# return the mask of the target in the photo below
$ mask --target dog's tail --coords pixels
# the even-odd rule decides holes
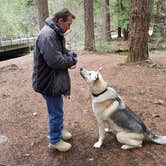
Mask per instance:
[[[166,136],[158,136],[149,131],[146,131],[145,133],[145,137],[155,143],[160,144],[166,144]]]

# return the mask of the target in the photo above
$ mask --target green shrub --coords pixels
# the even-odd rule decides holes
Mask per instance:
[[[113,54],[117,53],[120,54],[118,53],[122,53],[122,55],[126,55],[127,51],[128,53],[128,48],[126,47],[122,47],[122,45],[118,45],[118,43],[116,46],[116,43],[108,42],[104,41],[100,40],[102,41],[98,41],[96,44],[96,51],[100,53],[115,53]]]
[[[107,42],[103,41],[98,41],[96,44],[96,51],[100,53],[114,53],[118,50],[120,49],[116,46],[111,46],[111,44]]]

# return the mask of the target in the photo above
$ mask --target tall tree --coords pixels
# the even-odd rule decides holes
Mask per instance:
[[[150,6],[151,0],[131,0],[131,12],[130,23],[129,42],[129,54],[127,58],[127,62],[134,62],[143,60],[148,59],[149,55],[148,50],[148,34],[150,18]]]
[[[94,23],[93,8],[93,0],[84,0],[84,16],[85,32],[85,50],[92,51],[95,49],[95,43],[94,28]]]
[[[109,0],[104,0],[104,33],[105,39],[106,41],[110,41],[111,37],[110,21],[110,17],[109,4]]]
[[[45,19],[49,16],[48,7],[48,1],[46,0],[37,0],[38,12],[39,21],[39,25],[40,29],[44,26],[44,23]]]
[[[121,36],[121,32],[122,30],[120,26],[118,26],[118,38],[119,38],[123,37]]]

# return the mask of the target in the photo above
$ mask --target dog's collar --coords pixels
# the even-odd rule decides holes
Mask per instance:
[[[96,97],[97,97],[102,94],[106,92],[108,89],[106,88],[105,90],[100,93],[96,94],[92,93],[93,96]]]

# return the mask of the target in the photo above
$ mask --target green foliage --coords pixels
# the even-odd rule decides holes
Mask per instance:
[[[126,29],[128,29],[129,22],[130,10],[130,0],[110,0],[109,7],[110,5],[109,11],[110,9],[110,15],[111,17],[110,22],[111,26],[111,30],[116,29],[119,27]],[[104,29],[103,22],[103,13],[104,7],[103,9],[104,2],[100,0],[95,0],[94,5],[94,11],[95,29],[95,34],[98,41],[99,37],[101,39],[103,39],[103,27]]]
[[[21,36],[26,35],[35,35],[39,32],[38,25],[38,16],[37,11],[36,0],[0,0],[0,35],[4,38],[8,38]],[[76,18],[73,22],[71,29],[73,31],[66,36],[68,43],[76,43],[72,45],[80,45],[81,49],[83,47],[82,44],[84,41],[84,11],[83,0],[48,0],[49,12],[51,18],[55,12],[65,7],[70,9]],[[166,43],[164,34],[165,30],[166,10],[163,4],[165,0],[150,0],[150,5],[149,9],[151,10],[152,21],[150,26],[153,27],[155,40],[158,47],[165,47],[165,43]],[[129,23],[130,9],[130,0],[110,0],[111,29],[111,30],[116,29],[119,27],[127,29]],[[95,27],[96,49],[100,52],[113,52],[117,50],[116,46],[111,46],[107,43],[102,41],[103,37],[103,1],[99,0],[94,0],[94,17]]]
[[[165,34],[166,30],[166,9],[165,0],[152,0],[153,4],[153,10],[151,12],[152,19],[151,20],[151,25],[149,26],[153,27],[153,33],[151,37],[151,38],[155,43],[155,48],[158,49],[166,49],[166,32]]]
[[[0,7],[1,5],[0,12],[0,32],[3,38],[11,38],[19,36],[29,35],[33,34],[33,32],[35,32],[34,28],[36,25],[36,11],[34,7],[34,1],[32,0],[0,0]]]
[[[130,15],[130,0],[110,0],[110,5],[111,3],[110,8],[111,16],[112,20],[111,18],[112,27],[115,28],[120,27],[126,29],[128,28],[129,21]]]
[[[119,47],[115,46],[113,46],[109,43],[104,41],[99,40],[101,41],[97,41],[96,44],[96,51],[100,53],[113,53],[117,52],[118,49],[119,51]]]
[[[95,0],[94,7],[94,16],[96,17],[100,17],[101,18],[103,11],[102,7],[103,5],[103,1],[99,0]]]
[[[166,35],[165,33],[162,37],[158,38],[158,39],[155,46],[157,50],[158,49],[165,49],[166,51]]]
[[[78,1],[72,0],[57,0],[59,1],[52,0],[48,0],[49,10],[49,14],[51,18],[54,14],[56,12],[62,9],[63,8],[69,8],[75,15],[75,13],[79,13],[78,15],[82,14],[81,15],[83,16],[83,1],[81,0],[76,0]]]

